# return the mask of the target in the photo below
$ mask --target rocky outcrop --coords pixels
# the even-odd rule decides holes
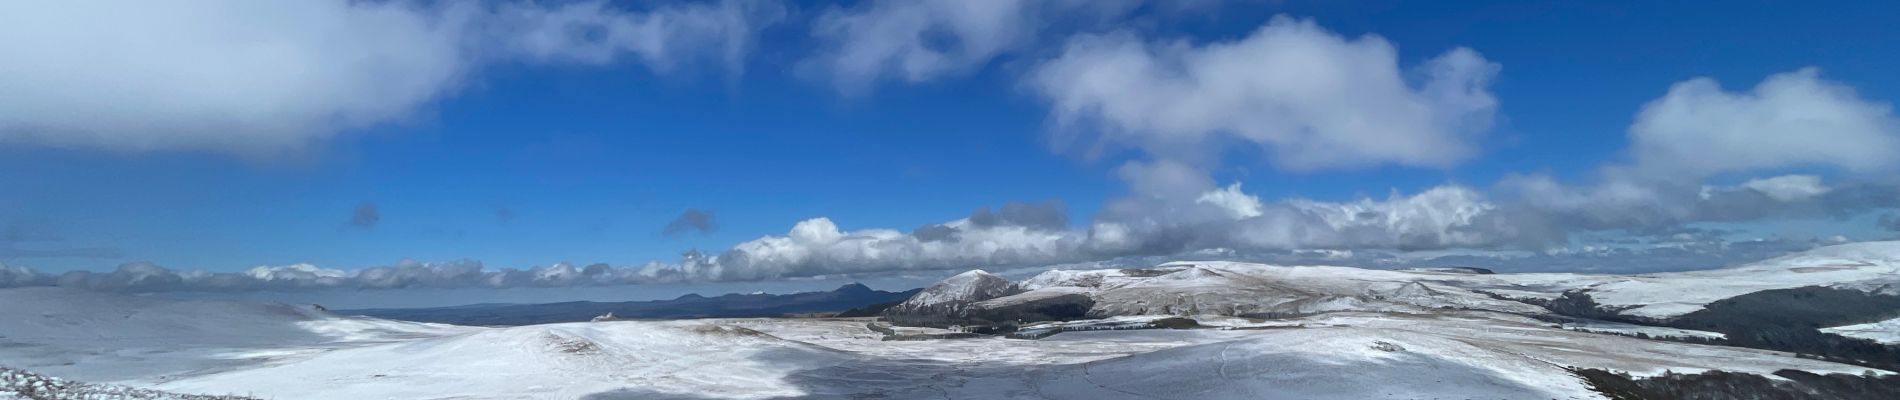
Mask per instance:
[[[86,383],[45,376],[26,371],[0,367],[0,399],[33,399],[37,400],[98,399],[155,400],[255,400],[250,397],[182,394],[105,384]]]

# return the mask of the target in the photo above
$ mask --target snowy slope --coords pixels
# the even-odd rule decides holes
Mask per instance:
[[[1584,384],[1559,366],[1533,358],[1458,340],[1398,331],[1365,330],[1341,327],[1278,331],[1234,341],[1182,347],[1067,368],[1052,382],[1039,385],[1044,392],[1057,392],[1073,398],[1266,398],[1409,399],[1413,398],[1564,399],[1597,398]]]
[[[646,389],[657,395],[762,398],[801,395],[786,377],[795,370],[781,363],[794,362],[801,367],[818,367],[842,364],[852,359],[849,355],[799,342],[786,341],[748,329],[689,321],[665,322],[618,322],[557,324],[489,329],[468,334],[333,351],[303,360],[166,383],[159,388],[184,392],[218,390],[268,394],[276,398],[394,398],[415,399],[472,396],[497,399],[528,398],[569,399],[631,387]]]
[[[1017,292],[1016,285],[1001,277],[982,270],[971,270],[945,279],[925,288],[909,299],[891,308],[886,312],[897,314],[931,313],[954,314],[962,311],[968,304],[1004,296]]]
[[[1651,318],[1667,318],[1694,312],[1715,301],[1759,291],[1815,286],[1860,290],[1888,294],[1900,294],[1900,242],[1863,242],[1825,247],[1772,259],[1721,269],[1615,277],[1587,277],[1579,282],[1596,281],[1581,285],[1599,305],[1614,307],[1630,307],[1622,314]],[[1509,275],[1492,275],[1509,279]]]
[[[465,327],[334,316],[307,306],[203,301],[178,301],[60,288],[0,288],[0,293],[0,364],[64,378],[108,382],[197,373],[248,366],[327,349],[440,335],[469,330]]]
[[[1825,328],[1819,329],[1823,332],[1836,334],[1849,337],[1872,340],[1882,343],[1900,345],[1900,318],[1896,318],[1877,322]]]

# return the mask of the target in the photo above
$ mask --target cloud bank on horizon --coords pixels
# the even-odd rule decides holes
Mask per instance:
[[[845,228],[824,216],[715,252],[688,251],[678,260],[626,266],[558,264],[521,270],[484,268],[479,262],[418,263],[346,271],[301,264],[230,273],[182,272],[139,262],[109,272],[52,275],[21,267],[0,267],[0,286],[55,285],[126,291],[440,287],[524,287],[789,278],[996,266],[1033,266],[1186,254],[1373,264],[1432,261],[1481,265],[1535,262],[1547,268],[1601,269],[1619,262],[1702,268],[1827,243],[1832,239],[1737,241],[1689,225],[1803,217],[1849,217],[1900,207],[1900,183],[1887,176],[1900,164],[1900,123],[1890,106],[1808,67],[1738,83],[1695,77],[1661,89],[1628,123],[1626,159],[1604,161],[1581,183],[1527,171],[1483,187],[1449,183],[1417,192],[1340,202],[1265,198],[1213,175],[1239,146],[1259,154],[1257,161],[1285,171],[1326,172],[1388,167],[1449,169],[1478,157],[1504,102],[1489,85],[1511,67],[1485,58],[1481,49],[1453,47],[1414,65],[1402,64],[1393,42],[1378,36],[1347,37],[1300,17],[1276,16],[1242,37],[1211,41],[1145,36],[1142,31],[1115,28],[1140,2],[876,1],[816,11],[803,28],[818,45],[796,63],[800,76],[848,96],[874,96],[875,87],[952,80],[1008,59],[1025,95],[1048,107],[1049,137],[1061,153],[1129,152],[1136,156],[1114,170],[1126,190],[1087,221],[1070,221],[1061,202],[1011,203],[920,228]],[[140,29],[112,30],[53,23],[83,9],[66,2],[0,5],[0,37],[70,37],[94,53],[0,39],[0,52],[23,61],[0,63],[0,131],[0,144],[128,152],[200,149],[250,156],[295,149],[353,130],[407,121],[493,65],[600,65],[632,62],[662,75],[698,62],[740,74],[764,27],[798,23],[800,13],[776,2],[685,2],[629,11],[598,1],[563,3],[296,2],[195,1],[151,8],[113,23]],[[1577,236],[1605,230],[1651,233],[1638,248],[1570,248]],[[663,229],[667,235],[714,230],[711,212],[692,208]],[[366,228],[376,224],[375,205],[366,203],[350,224]],[[1738,185],[1711,183],[1717,176],[1745,178]],[[317,70],[292,65],[340,59]],[[1792,170],[1841,172],[1835,178]],[[1875,223],[1900,226],[1886,213]]]

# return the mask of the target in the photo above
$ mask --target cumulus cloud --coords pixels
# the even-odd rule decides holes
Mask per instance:
[[[1752,179],[1739,186],[1743,188],[1753,190],[1777,201],[1786,202],[1792,202],[1804,200],[1825,194],[1832,190],[1823,184],[1820,177],[1813,175],[1785,175],[1776,177]]]
[[[1664,96],[1644,105],[1629,133],[1635,165],[1646,175],[1699,178],[1718,173],[1806,165],[1819,165],[1866,172],[1893,167],[1900,159],[1900,121],[1895,119],[1889,104],[1862,99],[1850,86],[1822,79],[1819,70],[1811,67],[1767,77],[1747,93],[1728,92],[1711,78],[1697,78],[1674,84]]]
[[[1180,41],[1148,42],[1128,32],[1073,38],[1059,56],[1038,66],[1028,79],[1028,86],[1051,103],[1053,119],[1066,136],[1086,134],[1106,143],[1136,147],[1155,158],[1210,163],[1229,142],[1258,146],[1271,155],[1269,161],[1283,169],[1306,170],[1389,165],[1447,167],[1475,155],[1474,138],[1490,127],[1497,102],[1487,86],[1500,67],[1467,48],[1455,48],[1417,67],[1417,79],[1408,80],[1392,44],[1377,36],[1346,38],[1321,28],[1312,21],[1281,16],[1237,41],[1197,44]]]
[[[712,233],[717,227],[712,212],[695,208],[688,208],[663,228],[663,235],[674,236],[694,231],[703,234]]]
[[[1407,265],[1467,265],[1519,271],[1577,269],[1611,272],[1715,267],[1805,249],[1821,243],[1809,241],[1729,241],[1720,232],[1676,227],[1695,222],[1748,220],[1768,216],[1825,216],[1829,210],[1858,207],[1896,198],[1892,187],[1848,185],[1789,204],[1746,186],[1715,187],[1707,200],[1691,200],[1688,215],[1667,215],[1668,221],[1625,220],[1585,214],[1578,210],[1547,209],[1515,199],[1495,199],[1474,188],[1448,185],[1410,194],[1336,202],[1295,199],[1266,201],[1234,184],[1184,196],[1133,196],[1112,201],[1087,226],[1051,229],[1019,224],[978,225],[968,217],[905,232],[883,229],[844,230],[825,217],[802,221],[785,233],[745,242],[719,254],[688,253],[678,264],[650,263],[641,274],[675,280],[743,280],[1001,266],[1034,266],[1130,258],[1150,260],[1173,257],[1223,258],[1275,262],[1314,262],[1385,267]],[[1645,240],[1618,246],[1576,246],[1569,235],[1591,230],[1624,230]],[[1408,255],[1415,252],[1442,256],[1421,257]]]
[[[1885,168],[1894,154],[1841,150],[1859,143],[1882,149],[1893,139],[1886,106],[1863,101],[1842,85],[1820,80],[1811,69],[1776,75],[1745,95],[1722,92],[1706,80],[1687,81],[1644,108],[1630,128],[1630,162],[1606,164],[1590,184],[1567,184],[1545,175],[1510,175],[1489,189],[1447,184],[1414,193],[1345,201],[1265,200],[1236,183],[1221,185],[1209,173],[1224,157],[1219,148],[1238,143],[1260,147],[1273,165],[1290,171],[1396,165],[1446,168],[1475,154],[1474,139],[1491,126],[1497,103],[1487,84],[1501,68],[1468,49],[1454,49],[1411,69],[1399,65],[1392,45],[1377,37],[1344,38],[1303,20],[1280,17],[1245,38],[1219,43],[1151,42],[1123,33],[1079,37],[1028,75],[1025,83],[1048,101],[1059,132],[1086,132],[1102,143],[1134,147],[1142,156],[1115,171],[1129,189],[1128,196],[1111,200],[1085,225],[1061,228],[1018,221],[991,225],[1010,207],[905,232],[883,229],[843,230],[824,217],[800,222],[786,234],[762,237],[717,254],[692,253],[686,262],[653,266],[686,279],[754,279],[905,270],[1042,264],[1220,251],[1300,256],[1317,251],[1338,263],[1362,255],[1469,250],[1476,254],[1520,254],[1514,257],[1446,258],[1491,266],[1528,262],[1609,271],[1716,266],[1735,259],[1724,255],[1769,255],[1816,245],[1799,241],[1731,242],[1718,236],[1679,232],[1622,246],[1574,247],[1577,234],[1621,230],[1634,239],[1699,223],[1809,217],[1841,217],[1900,205],[1900,186],[1874,181],[1829,182],[1817,174],[1756,177],[1731,184],[1706,183],[1714,175],[1803,167],[1830,167],[1854,172]],[[1756,157],[1772,147],[1752,147],[1747,143],[1787,140],[1799,129],[1824,130],[1820,137],[1850,144],[1803,145],[1790,153]],[[1713,149],[1687,160],[1698,142],[1712,142]],[[1419,262],[1418,257],[1392,256],[1394,262]]]
[[[1396,254],[1470,249],[1486,256],[1451,256],[1439,261],[1498,267],[1534,263],[1604,271],[1711,267],[1744,260],[1735,255],[1764,256],[1811,247],[1821,242],[1779,240],[1732,242],[1717,236],[1681,230],[1690,224],[1748,221],[1776,218],[1843,217],[1900,206],[1900,186],[1880,181],[1830,182],[1818,175],[1797,174],[1751,178],[1732,184],[1705,184],[1708,174],[1812,166],[1858,171],[1883,165],[1883,159],[1763,158],[1743,164],[1693,162],[1687,170],[1652,172],[1656,162],[1639,155],[1629,164],[1607,164],[1594,184],[1570,185],[1544,175],[1512,175],[1488,189],[1446,184],[1416,193],[1338,202],[1301,199],[1264,200],[1235,183],[1220,187],[1193,153],[1172,153],[1171,146],[1139,147],[1154,159],[1127,163],[1116,171],[1131,191],[1128,196],[1108,202],[1086,226],[1063,229],[1038,229],[1026,223],[988,225],[977,222],[1002,219],[984,209],[968,218],[923,227],[908,233],[881,229],[841,230],[827,218],[799,222],[790,232],[743,243],[726,252],[667,266],[687,279],[757,279],[882,271],[1060,263],[1158,255],[1189,254],[1215,249],[1242,252],[1295,255],[1320,249],[1335,254]],[[1341,47],[1365,46],[1371,39],[1347,40],[1328,36],[1305,22],[1281,20],[1268,27],[1243,43],[1283,35]],[[1660,104],[1678,101],[1666,99],[1653,102],[1631,127],[1633,154],[1644,154],[1647,136],[1697,134],[1652,129]],[[1649,246],[1574,246],[1575,234],[1619,230],[1632,237],[1661,237],[1633,243]],[[1094,50],[1135,57],[1134,66],[1160,52],[1138,42],[1118,42],[1125,50]],[[1167,114],[1131,111],[1123,120],[1156,127]],[[1187,53],[1237,51],[1223,48],[1188,46],[1171,51]],[[1483,116],[1485,105],[1437,115]],[[1885,139],[1847,135],[1834,138],[1882,145]],[[1154,101],[1141,109],[1167,108],[1182,101]],[[1462,92],[1487,99],[1453,101],[1457,104],[1491,104],[1488,96]],[[1245,84],[1210,85],[1225,90],[1245,91]],[[1129,65],[1130,61],[1109,57],[1103,65]],[[1225,126],[1187,135],[1217,135]],[[1458,65],[1478,65],[1474,53]],[[1770,135],[1772,131],[1748,131],[1738,135]],[[1385,162],[1405,163],[1406,157],[1387,157]],[[1462,88],[1481,88],[1472,77]],[[1179,72],[1154,75],[1183,79]],[[1399,262],[1420,262],[1418,258],[1398,257]],[[1166,98],[1166,89],[1147,93]],[[1390,52],[1388,44],[1369,47]]]
[[[161,3],[81,1],[63,2],[10,2],[0,5],[0,54],[9,60],[0,67],[0,142],[127,151],[204,149],[259,156],[294,150],[342,132],[410,119],[434,101],[457,90],[486,66],[502,63],[602,65],[632,59],[659,73],[708,57],[736,73],[756,31],[784,14],[778,3],[738,1],[660,5],[646,10],[625,10],[600,0],[543,4],[528,2],[323,1],[259,2],[236,0],[197,0]]]
[[[977,226],[966,218],[941,224],[957,232],[951,240],[927,240],[895,230],[881,229],[842,230],[828,218],[815,218],[800,222],[784,235],[772,235],[738,244],[723,253],[697,262],[683,262],[680,266],[685,276],[696,279],[737,280],[908,270],[942,269],[976,265],[1022,265],[1068,261],[1077,253],[1072,249],[1081,244],[1074,231],[1053,231],[1018,225]]]
[[[1797,168],[1822,168],[1862,174],[1891,169],[1899,161],[1900,127],[1887,104],[1864,100],[1846,85],[1821,79],[1815,68],[1770,75],[1748,93],[1726,92],[1706,77],[1677,83],[1662,97],[1644,106],[1629,129],[1631,161],[1606,164],[1592,183],[1571,185],[1540,175],[1509,176],[1499,184],[1499,192],[1517,202],[1518,224],[1540,224],[1549,233],[1599,229],[1637,229],[1709,221],[1739,221],[1778,217],[1841,216],[1900,205],[1894,198],[1900,187],[1884,181],[1864,181],[1830,187],[1821,176],[1802,174],[1754,178],[1730,186],[1704,183],[1717,174],[1733,175]]]
[[[1383,248],[1388,249],[1422,249],[1493,246],[1511,239],[1509,229],[1487,225],[1490,212],[1497,207],[1476,190],[1447,185],[1411,195],[1393,193],[1384,199],[1365,198],[1346,202],[1324,202],[1298,198],[1266,203],[1237,184],[1200,193],[1189,203],[1160,197],[1137,196],[1108,203],[1093,225],[1096,231],[1113,231],[1117,240],[1094,243],[1098,249],[1116,249],[1125,254],[1166,254],[1212,248],[1228,248],[1262,250]]]
[[[1087,227],[1069,227],[1059,202],[1011,203],[995,209],[983,208],[966,217],[905,232],[886,229],[844,230],[827,217],[800,221],[783,235],[770,235],[742,243],[718,254],[687,253],[679,263],[650,263],[642,274],[656,279],[697,280],[743,280],[995,266],[1046,265],[1142,255],[1171,254],[1214,248],[1257,250],[1288,250],[1314,248],[1432,248],[1484,244],[1509,237],[1508,232],[1487,230],[1483,216],[1494,207],[1470,188],[1446,187],[1408,196],[1395,193],[1387,199],[1365,199],[1341,203],[1300,200],[1264,202],[1235,185],[1179,197],[1139,197],[1112,202]]]
[[[834,7],[827,10],[813,22],[810,34],[820,42],[820,49],[800,64],[801,70],[815,79],[830,83],[839,91],[848,95],[863,94],[884,79],[918,83],[971,72],[1036,40],[1043,31],[1062,25],[1059,20],[1078,19],[1084,24],[1111,20],[1133,10],[1141,2],[1132,0],[872,0],[847,8]]]
[[[1684,81],[1642,108],[1629,128],[1628,161],[1607,163],[1584,184],[1561,182],[1547,174],[1511,175],[1489,187],[1446,184],[1415,192],[1328,202],[1301,198],[1266,199],[1237,182],[1221,182],[1209,173],[1229,158],[1222,148],[1252,146],[1277,168],[1298,171],[1394,166],[1443,168],[1472,158],[1499,105],[1488,84],[1501,68],[1472,50],[1457,47],[1414,66],[1400,65],[1393,45],[1376,36],[1343,37],[1306,20],[1278,17],[1244,38],[1210,43],[1147,40],[1128,32],[1079,36],[1028,71],[1023,84],[1049,104],[1059,143],[1132,148],[1140,154],[1114,171],[1129,193],[1107,202],[1089,220],[1072,224],[1061,202],[1011,203],[912,230],[843,227],[827,217],[799,221],[782,234],[767,235],[715,253],[685,252],[677,261],[628,266],[558,264],[526,269],[485,270],[478,262],[404,263],[355,271],[329,270],[306,265],[262,267],[241,273],[177,272],[147,264],[128,264],[111,273],[69,273],[55,277],[21,268],[1,269],[0,284],[77,286],[120,291],[351,288],[564,286],[710,280],[746,280],[1000,266],[1028,266],[1181,255],[1336,264],[1522,266],[1610,271],[1708,267],[1810,247],[1821,242],[1784,239],[1729,241],[1728,234],[1689,229],[1690,224],[1796,217],[1844,217],[1900,206],[1900,184],[1812,174],[1753,176],[1807,168],[1865,174],[1893,167],[1896,130],[1889,106],[1860,98],[1853,90],[1806,69],[1770,76],[1748,92],[1727,92],[1705,77]],[[813,61],[842,85],[868,86],[883,78],[926,81],[988,63],[1035,34],[1018,29],[1038,9],[1066,2],[870,2],[826,12],[814,29],[827,46]],[[712,229],[712,214],[689,209],[665,229],[669,234]],[[1620,243],[1574,246],[1578,234],[1621,230]],[[549,60],[595,60],[594,55],[527,52]],[[1875,222],[1893,226],[1891,215]]]

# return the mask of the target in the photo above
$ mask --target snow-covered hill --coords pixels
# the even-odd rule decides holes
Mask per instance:
[[[1744,265],[1711,270],[1635,275],[1606,275],[1555,273],[1519,274],[1478,274],[1454,270],[1381,270],[1328,266],[1283,266],[1221,261],[1189,261],[1166,263],[1149,269],[1050,270],[1018,283],[1025,292],[975,303],[975,309],[1021,306],[1065,295],[1084,294],[1092,301],[1088,315],[1096,317],[1157,314],[1286,316],[1342,311],[1428,312],[1447,309],[1480,310],[1537,315],[1551,311],[1535,303],[1584,294],[1605,312],[1652,320],[1664,320],[1694,312],[1713,302],[1759,291],[1816,286],[1900,296],[1900,242],[1870,242],[1834,246]]]
[[[959,314],[970,304],[1012,294],[1018,292],[1016,285],[1001,277],[982,270],[972,270],[952,276],[927,287],[912,297],[891,308],[887,312],[894,314]]]
[[[1813,286],[1856,290],[1891,295],[1900,295],[1900,242],[1864,242],[1825,247],[1772,259],[1721,269],[1626,276],[1581,276],[1566,283],[1570,288],[1586,291],[1597,304],[1618,310],[1620,314],[1657,319],[1676,317],[1699,310],[1713,302],[1759,291]],[[1512,282],[1513,274],[1489,275],[1500,282]]]

